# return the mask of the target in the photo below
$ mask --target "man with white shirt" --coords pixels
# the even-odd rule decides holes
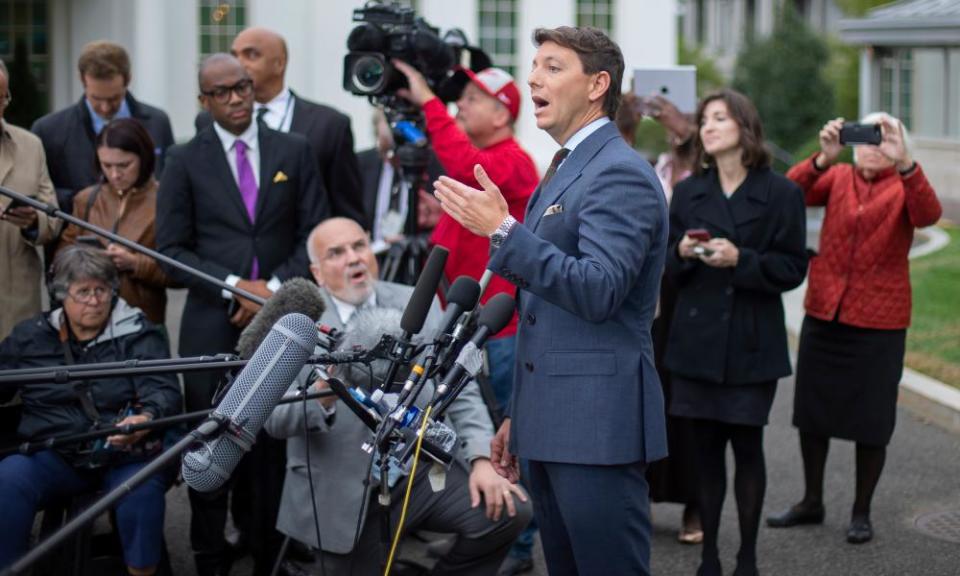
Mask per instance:
[[[226,53],[209,56],[199,67],[200,101],[214,121],[189,142],[171,148],[158,193],[156,231],[158,249],[166,255],[266,299],[281,281],[297,276],[310,276],[305,241],[314,225],[328,216],[328,202],[309,146],[302,136],[269,130],[253,121],[253,83],[240,62]],[[179,354],[191,356],[233,352],[240,332],[260,307],[176,268],[166,268],[169,278],[189,288],[181,326]],[[224,573],[229,562],[223,529],[226,518],[226,491],[217,499],[191,491],[192,517],[191,538],[200,575]],[[234,506],[234,521],[242,528],[272,526],[270,489],[260,498],[258,491],[271,476],[263,473],[262,467],[277,471],[277,484],[282,481],[282,446],[279,460],[257,467],[263,478],[251,488],[253,498],[234,497],[234,501],[247,504],[247,515],[240,518]],[[197,373],[184,375],[186,410],[208,409],[219,380],[217,374]],[[259,572],[270,573],[270,543],[278,538],[256,538],[251,534],[250,542]],[[243,461],[255,460],[265,446],[259,442]],[[234,478],[245,479],[242,462]],[[276,505],[279,500],[279,486],[275,486]]]
[[[550,575],[584,574],[627,575],[649,574],[650,524],[645,466],[666,455],[664,402],[654,363],[650,328],[654,316],[667,241],[668,223],[665,197],[652,167],[627,145],[612,122],[618,109],[624,65],[621,49],[597,28],[535,29],[533,39],[538,48],[528,80],[538,127],[546,132],[561,146],[528,204],[524,223],[519,223],[509,214],[506,200],[481,165],[473,170],[481,190],[441,176],[435,190],[445,212],[472,232],[489,238],[494,249],[488,267],[519,287],[520,319],[515,380],[510,412],[494,439],[490,457],[498,471],[515,482],[519,477],[518,456],[529,461],[530,489]]]
[[[361,190],[361,181],[349,117],[330,107],[306,100],[289,88],[284,80],[289,56],[285,41],[280,35],[266,28],[256,27],[243,30],[232,42],[231,52],[244,66],[254,83],[255,117],[265,126],[273,130],[303,135],[311,145],[323,185],[329,195],[331,214],[353,219],[369,230],[370,223],[366,221]],[[202,112],[196,120],[197,131],[211,122],[209,115]]]

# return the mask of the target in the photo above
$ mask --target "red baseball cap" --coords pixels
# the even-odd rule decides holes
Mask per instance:
[[[472,82],[478,86],[485,92],[499,101],[507,108],[513,120],[517,119],[520,107],[520,95],[519,90],[512,76],[504,70],[497,68],[487,68],[479,72],[475,72],[463,66],[460,70],[467,75]]]

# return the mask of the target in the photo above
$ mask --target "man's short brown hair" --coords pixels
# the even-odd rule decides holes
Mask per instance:
[[[130,80],[130,72],[131,66],[127,51],[120,45],[107,41],[96,41],[88,44],[84,47],[78,62],[78,68],[82,78],[88,76],[100,80],[107,80],[118,74],[123,77],[124,85],[128,85]]]
[[[562,26],[554,29],[538,28],[533,31],[533,42],[538,47],[546,42],[552,42],[576,52],[586,75],[607,71],[610,77],[610,85],[604,97],[603,110],[609,118],[614,119],[620,103],[621,85],[625,67],[622,53],[618,45],[614,42],[602,31],[593,27],[576,27]]]

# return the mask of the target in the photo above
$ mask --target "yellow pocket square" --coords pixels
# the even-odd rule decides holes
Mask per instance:
[[[273,183],[279,183],[288,181],[288,177],[283,171],[279,171],[274,175],[273,179]]]

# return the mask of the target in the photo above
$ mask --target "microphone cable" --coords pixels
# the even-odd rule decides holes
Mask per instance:
[[[389,576],[393,561],[403,529],[405,518],[414,481],[426,427],[427,427],[432,409],[432,406],[427,406],[419,432],[415,450],[413,456],[412,468],[408,478],[406,490],[402,504],[400,517],[385,569],[384,576]]]

